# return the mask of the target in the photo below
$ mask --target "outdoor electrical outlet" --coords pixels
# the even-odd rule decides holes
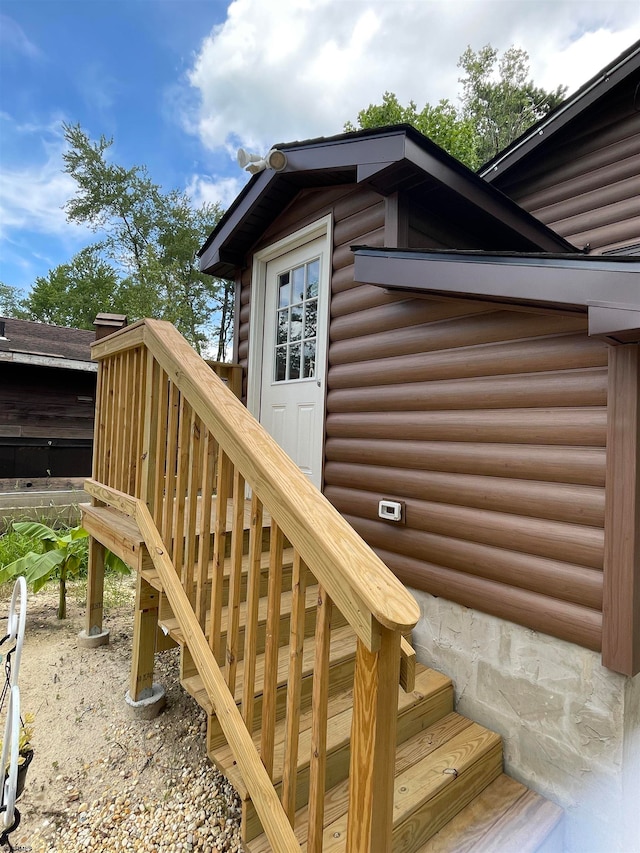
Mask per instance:
[[[385,500],[380,500],[378,508],[378,514],[380,518],[391,521],[398,522],[403,521],[404,513],[404,502]]]

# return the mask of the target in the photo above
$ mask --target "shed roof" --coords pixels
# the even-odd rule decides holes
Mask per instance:
[[[475,216],[481,216],[505,233],[521,248],[558,252],[575,251],[574,247],[412,127],[407,125],[397,125],[274,146],[286,154],[287,164],[280,173],[267,169],[253,176],[222,218],[199,253],[201,270],[222,277],[232,277],[237,267],[242,265],[245,256],[271,222],[302,188],[358,183],[369,186],[384,196],[416,187],[426,193],[436,188],[464,201]]]
[[[625,256],[611,257],[538,253],[521,253],[382,249],[354,246],[355,264],[354,281],[417,293],[471,298],[537,308],[569,310],[588,314],[590,334],[603,336],[613,341],[626,343],[640,341],[640,259]]]
[[[97,370],[97,365],[91,362],[90,344],[96,339],[93,331],[68,328],[39,322],[0,317],[0,330],[4,326],[3,334],[0,335],[0,362],[7,361],[94,372]]]
[[[490,183],[503,176],[531,154],[548,145],[555,136],[591,108],[596,108],[599,102],[611,97],[613,90],[628,83],[640,71],[640,39],[632,45],[549,113],[478,170],[478,174]],[[636,100],[636,109],[640,110],[640,100]],[[636,98],[640,97],[636,88]],[[636,82],[640,85],[640,76]]]

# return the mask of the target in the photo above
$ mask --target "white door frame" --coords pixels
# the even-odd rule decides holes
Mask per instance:
[[[325,237],[325,244],[322,253],[325,260],[322,266],[323,285],[330,289],[332,262],[332,215],[328,214],[320,219],[298,230],[254,254],[251,281],[249,343],[247,370],[247,408],[256,419],[260,419],[264,324],[267,264],[279,256],[286,254],[318,238]],[[328,315],[324,320],[323,326],[326,339],[326,351],[328,355]],[[323,366],[323,383],[326,399],[326,358]],[[328,289],[327,311],[330,305],[330,293]]]

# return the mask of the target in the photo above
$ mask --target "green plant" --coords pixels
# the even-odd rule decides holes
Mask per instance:
[[[23,556],[31,550],[34,550],[34,540],[13,530],[8,530],[4,534],[0,535],[0,569]]]
[[[0,584],[22,574],[34,592],[38,592],[50,579],[57,577],[59,581],[59,592],[58,619],[66,619],[66,580],[77,576],[82,569],[86,567],[86,545],[80,542],[88,536],[87,532],[81,527],[70,528],[63,532],[57,531],[46,525],[35,522],[13,522],[14,531],[42,544],[42,552],[31,551],[0,569]]]
[[[19,767],[26,762],[29,753],[33,751],[31,741],[34,731],[34,715],[31,713],[25,713],[20,726],[18,740],[18,748],[19,752],[18,763]],[[3,739],[0,737],[0,753],[2,752],[3,744]]]
[[[26,759],[26,754],[32,750],[31,741],[34,731],[33,722],[34,724],[34,715],[31,713],[25,713],[19,733],[19,765],[23,763]]]
[[[0,585],[22,574],[36,593],[49,581],[55,578],[59,580],[59,596],[58,619],[66,619],[66,585],[68,580],[86,576],[88,553],[86,540],[89,534],[80,526],[58,530],[45,524],[34,522],[13,522],[13,530],[0,537]],[[105,569],[107,574],[130,574],[130,568],[114,553],[107,551],[105,558]]]

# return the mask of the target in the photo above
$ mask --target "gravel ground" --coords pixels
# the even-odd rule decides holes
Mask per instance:
[[[19,679],[22,711],[35,714],[34,759],[29,769],[25,790],[17,805],[22,823],[10,837],[16,853],[58,853],[150,851],[154,853],[240,851],[240,804],[231,785],[211,764],[206,755],[206,715],[179,684],[179,650],[157,654],[155,678],[166,688],[167,708],[154,720],[133,719],[124,699],[130,670],[133,605],[133,585],[129,578],[112,595],[104,623],[111,633],[110,644],[93,650],[79,648],[76,641],[84,619],[83,589],[71,589],[67,597],[68,619],[63,622],[56,620],[57,591],[55,587],[29,596],[25,642]],[[6,618],[8,599],[0,597],[0,623]]]
[[[54,844],[44,844],[40,849],[45,853],[79,853],[83,851],[152,851],[156,853],[176,853],[180,851],[201,851],[207,853],[242,850],[239,835],[239,806],[234,791],[226,780],[210,765],[203,765],[195,771],[185,767],[180,774],[169,779],[169,787],[162,801],[140,796],[138,779],[126,784],[119,790],[109,792],[90,803],[80,803],[75,813],[58,831]]]

